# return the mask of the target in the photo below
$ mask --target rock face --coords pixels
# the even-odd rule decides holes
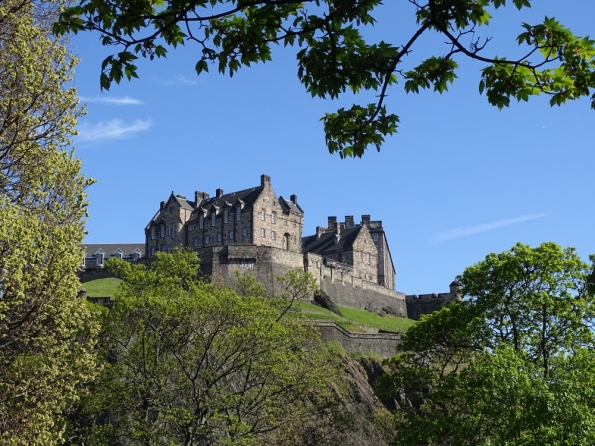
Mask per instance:
[[[345,367],[352,380],[349,386],[348,392],[342,403],[345,412],[351,416],[353,421],[352,430],[345,437],[341,445],[350,446],[383,446],[387,443],[373,422],[375,411],[386,411],[386,409],[375,395],[373,387],[376,381],[384,372],[381,364],[373,359],[363,357],[358,359],[345,358]]]
[[[323,292],[324,291],[318,290],[314,295],[313,299],[314,303],[322,307],[327,309],[337,315],[342,316],[342,314],[338,308],[328,295]]]

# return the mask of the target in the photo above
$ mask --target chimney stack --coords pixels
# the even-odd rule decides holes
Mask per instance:
[[[297,205],[297,195],[293,194],[290,197],[290,201],[295,205]]]
[[[263,174],[261,176],[261,187],[263,187],[263,189],[266,185],[270,185],[270,181],[271,179],[269,175]]]
[[[165,208],[166,202],[167,201],[161,201],[160,206],[160,210],[163,210]]]
[[[370,226],[370,215],[362,215],[362,226],[364,226],[365,225],[368,229]]]
[[[216,197],[219,198],[223,195],[223,190],[222,188],[218,188],[217,190],[216,188]]]
[[[354,216],[350,215],[352,216],[345,216],[345,229],[351,228],[355,227],[354,218]]]
[[[316,239],[319,239],[322,234],[324,233],[326,228],[319,226],[317,226],[316,229]]]
[[[337,221],[337,217],[335,216],[329,216],[328,219],[327,229],[330,231],[334,230],[335,226],[335,224]]]

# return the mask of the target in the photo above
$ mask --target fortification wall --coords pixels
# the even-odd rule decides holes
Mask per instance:
[[[393,357],[396,353],[396,347],[401,341],[400,335],[396,334],[380,333],[376,334],[352,333],[345,330],[333,322],[325,321],[316,321],[312,324],[320,331],[322,341],[326,343],[333,341],[338,342],[348,353],[361,352],[361,353],[374,352],[381,357],[386,358]]]
[[[351,275],[351,266],[342,264],[338,262],[331,262],[316,254],[308,253],[303,256],[305,269],[314,275],[322,291],[328,295],[336,304],[381,313],[390,308],[395,315],[407,317],[407,308],[404,294]]]
[[[455,293],[438,293],[434,294],[412,295],[407,295],[406,298],[407,314],[410,319],[419,320],[422,315],[429,314],[435,311],[453,301],[460,300],[460,295]]]
[[[270,295],[278,295],[281,291],[276,277],[286,274],[290,270],[296,268],[303,268],[303,257],[301,253],[289,251],[273,247],[250,245],[230,245],[223,247],[202,249],[198,251],[201,258],[201,267],[204,273],[211,275],[213,280],[220,280],[230,285],[236,281],[236,271],[251,273],[261,282]]]

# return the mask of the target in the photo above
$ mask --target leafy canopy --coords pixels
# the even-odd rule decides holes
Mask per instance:
[[[80,285],[76,272],[83,254],[81,247],[87,204],[84,189],[92,182],[80,173],[82,163],[67,151],[80,110],[75,89],[66,87],[71,83],[76,60],[67,52],[65,39],[54,39],[51,29],[62,2],[34,2],[26,0],[5,0],[0,3],[0,396],[0,443],[14,445],[53,445],[61,442],[65,426],[64,414],[77,399],[80,384],[93,378],[97,371],[94,348],[98,325],[92,310],[77,295]]]
[[[511,98],[526,101],[533,95],[549,94],[551,106],[590,95],[595,85],[595,41],[577,36],[553,18],[546,17],[543,23],[522,25],[522,31],[516,38],[517,44],[525,48],[525,55],[513,58],[485,55],[490,39],[480,40],[473,34],[477,28],[489,25],[492,12],[506,5],[506,0],[408,0],[415,8],[416,31],[401,42],[367,42],[363,35],[363,28],[375,24],[374,11],[382,2],[377,0],[80,0],[78,4],[67,9],[55,25],[54,31],[59,35],[69,32],[94,31],[100,34],[103,45],[119,47],[119,51],[106,58],[102,63],[100,79],[101,88],[109,89],[112,83],[138,76],[136,62],[139,56],[150,59],[166,57],[169,49],[189,42],[201,50],[195,68],[198,76],[214,64],[221,73],[232,75],[243,66],[270,61],[272,45],[297,46],[298,77],[311,96],[334,99],[348,90],[355,93],[367,90],[377,93],[377,102],[340,109],[323,117],[327,146],[331,153],[338,152],[341,157],[361,157],[367,148],[372,146],[379,150],[386,136],[397,132],[398,116],[386,109],[385,102],[389,90],[400,80],[406,93],[418,93],[424,88],[443,93],[456,78],[460,60],[467,58],[483,63],[479,85],[479,93],[485,93],[489,103],[500,108],[509,106]],[[420,63],[407,65],[408,57],[423,34],[437,34],[443,38],[446,46]],[[517,9],[531,7],[531,0],[512,0]],[[595,94],[590,103],[595,109]]]
[[[75,444],[177,444],[194,445],[213,444],[222,445],[297,444],[296,438],[311,436],[323,439],[335,430],[333,409],[338,397],[330,386],[331,379],[339,370],[339,358],[321,347],[317,331],[305,325],[278,317],[280,312],[266,297],[251,294],[239,296],[234,290],[221,284],[206,284],[198,280],[198,256],[194,251],[176,251],[170,254],[159,253],[149,268],[112,258],[106,263],[123,282],[104,325],[99,349],[108,360],[100,377],[92,386],[73,425],[71,436]],[[245,285],[243,291],[264,289],[242,278]]]
[[[593,444],[595,440],[595,368],[593,323],[595,319],[595,300],[587,291],[588,267],[571,248],[563,249],[553,243],[545,243],[535,248],[517,243],[510,251],[489,255],[482,261],[470,267],[458,278],[463,284],[464,301],[454,303],[426,317],[407,331],[398,354],[388,364],[391,370],[380,387],[381,396],[399,399],[400,407],[394,412],[390,440],[395,445],[476,445]]]

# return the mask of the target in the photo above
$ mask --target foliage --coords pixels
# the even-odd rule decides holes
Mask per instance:
[[[281,445],[286,439],[308,434],[314,439],[333,430],[331,421],[336,419],[332,410],[337,398],[330,385],[331,378],[339,366],[338,356],[322,349],[316,331],[306,325],[286,320],[278,321],[278,312],[265,297],[237,295],[235,291],[220,284],[208,284],[198,281],[198,258],[195,252],[177,251],[171,254],[159,253],[150,268],[110,258],[109,266],[123,282],[105,324],[100,349],[109,361],[81,408],[81,417],[74,421],[71,439],[72,444],[211,444],[245,445],[270,443],[272,438]]]
[[[311,273],[303,271],[303,269],[297,268],[288,271],[285,275],[277,277],[277,281],[281,288],[281,293],[278,298],[278,305],[282,310],[279,319],[284,316],[296,301],[310,301],[319,288],[315,278]]]
[[[594,300],[586,291],[586,280],[589,270],[572,249],[562,249],[551,242],[535,248],[520,244],[501,254],[490,254],[481,262],[466,269],[458,279],[463,283],[464,301],[454,303],[424,318],[406,333],[398,355],[390,361],[391,372],[380,386],[380,395],[400,399],[400,406],[393,416],[392,444],[402,445],[466,445],[593,444],[595,437],[594,395],[595,369],[593,323]]]
[[[595,85],[595,48],[593,40],[576,36],[553,18],[546,17],[543,23],[532,25],[524,23],[515,41],[526,48],[524,56],[516,58],[483,56],[490,39],[481,40],[474,35],[477,28],[489,25],[492,12],[506,5],[506,0],[430,0],[426,3],[410,0],[415,9],[416,32],[401,42],[367,42],[362,35],[363,28],[374,24],[373,11],[381,4],[381,0],[250,0],[80,0],[78,4],[66,10],[54,29],[59,36],[67,32],[94,31],[100,33],[103,46],[118,46],[121,50],[103,60],[100,81],[102,89],[109,89],[112,83],[138,76],[135,63],[139,56],[150,59],[166,57],[168,49],[189,42],[198,46],[200,54],[195,67],[197,74],[208,71],[210,64],[215,64],[220,72],[232,76],[240,67],[271,60],[272,45],[297,46],[298,76],[311,96],[334,99],[349,90],[355,93],[365,90],[376,92],[378,98],[376,102],[327,113],[323,118],[328,149],[343,156],[362,156],[367,147],[374,146],[379,150],[385,136],[397,132],[398,116],[387,111],[384,103],[390,88],[401,78],[405,92],[416,93],[429,88],[442,94],[456,78],[460,59],[471,59],[483,63],[479,91],[485,93],[489,103],[500,108],[508,106],[511,98],[526,101],[533,95],[549,94],[551,106],[590,95]],[[417,65],[406,66],[407,58],[424,34],[438,35],[444,39],[446,47]],[[531,7],[531,0],[512,0],[517,9]],[[595,94],[590,100],[595,109]]]
[[[76,272],[83,255],[81,247],[87,205],[84,190],[91,182],[80,174],[80,161],[65,151],[80,112],[75,90],[64,86],[72,79],[72,70],[76,61],[67,53],[64,40],[52,38],[51,27],[61,4],[18,0],[4,0],[0,5],[0,392],[0,444],[52,445],[60,441],[64,430],[64,421],[61,415],[76,399],[79,384],[92,378],[96,372],[94,340],[98,327],[92,310],[77,295],[79,284]]]

